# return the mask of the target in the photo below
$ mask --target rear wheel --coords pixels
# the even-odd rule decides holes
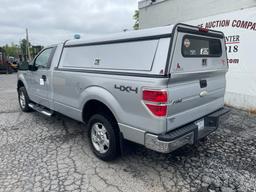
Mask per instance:
[[[25,87],[20,87],[18,91],[18,98],[20,107],[23,112],[27,112],[31,111],[31,108],[28,106],[29,102],[29,98],[26,90]]]
[[[88,123],[89,130],[88,134],[89,134],[90,143],[92,150],[97,157],[105,161],[108,161],[113,160],[118,156],[119,152],[119,142],[117,130],[117,126],[116,124],[111,117],[106,116],[108,115],[100,114],[94,114],[90,119]]]

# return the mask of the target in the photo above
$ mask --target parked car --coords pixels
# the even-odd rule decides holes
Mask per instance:
[[[0,47],[0,75],[1,73],[5,73],[7,74],[12,72],[10,68],[9,63],[8,64],[6,53],[4,49]]]
[[[17,72],[18,68],[18,63],[19,62],[15,61],[11,63],[10,62],[10,67],[11,67],[13,71]]]
[[[36,56],[31,65],[19,71],[17,86],[20,106],[24,113],[34,109],[50,117],[56,111],[86,124],[89,129],[89,138],[92,149],[96,156],[104,160],[112,160],[118,155],[124,139],[143,145],[148,148],[163,153],[169,153],[187,144],[193,144],[217,129],[220,116],[228,112],[224,107],[224,97],[226,82],[225,77],[228,67],[223,32],[208,30],[183,24],[116,34],[96,39],[80,40],[70,40],[63,43],[45,48]]]

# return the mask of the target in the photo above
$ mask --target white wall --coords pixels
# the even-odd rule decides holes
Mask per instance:
[[[139,2],[140,20],[140,28],[147,28],[166,25],[175,23],[204,17],[241,9],[256,6],[256,0],[192,0],[157,0],[152,5],[151,0],[144,0]]]
[[[224,32],[226,39],[226,45],[227,49],[229,66],[229,70],[226,76],[227,82],[226,92],[225,97],[225,102],[226,104],[237,108],[246,110],[256,112],[256,68],[255,55],[256,35],[256,7],[252,7],[254,8],[250,8],[231,12],[203,18],[198,19],[186,22],[185,23],[202,27],[211,26],[211,29],[218,30]],[[216,25],[216,21],[229,21],[229,25],[222,26],[220,25]],[[244,22],[244,25],[239,25],[239,21]],[[215,22],[215,25],[208,25],[213,22]]]

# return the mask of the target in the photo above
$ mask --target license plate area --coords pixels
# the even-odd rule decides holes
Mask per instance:
[[[195,122],[196,126],[197,124],[198,130],[199,131],[203,130],[205,126],[205,122],[204,119],[201,119]]]

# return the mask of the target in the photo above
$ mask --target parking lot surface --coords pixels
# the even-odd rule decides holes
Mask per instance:
[[[230,192],[234,191],[249,192],[256,192],[256,116],[239,110],[231,109],[230,113],[221,119],[220,129],[208,137],[207,141],[201,141],[197,146],[186,146],[170,154],[165,155],[148,150],[141,146],[133,144],[127,144],[125,154],[114,162],[106,163],[96,158],[91,152],[87,138],[85,126],[62,115],[56,115],[50,118],[44,116],[36,112],[24,113],[20,111],[17,99],[16,86],[16,74],[11,75],[0,75],[0,192],[8,192],[21,191],[25,192],[48,191],[102,191],[106,192],[125,191],[157,191],[184,192],[192,191],[199,192]]]

